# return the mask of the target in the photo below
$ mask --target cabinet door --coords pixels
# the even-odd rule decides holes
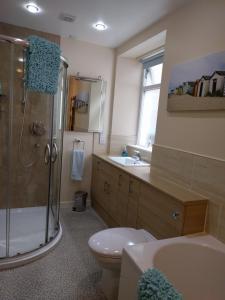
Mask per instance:
[[[130,177],[129,180],[129,189],[128,187],[129,196],[134,198],[137,199],[139,198],[140,192],[140,181],[133,177]]]
[[[129,227],[137,228],[137,224],[138,206],[138,199],[132,197],[128,197],[127,210],[127,216],[126,225]]]
[[[110,176],[109,174],[107,175],[108,189],[108,194],[109,200],[108,198],[109,203],[108,212],[113,219],[116,219],[117,207],[117,198],[118,180],[119,172],[116,168],[112,167],[110,171]]]
[[[100,177],[99,179],[100,171],[99,167],[100,163],[100,160],[94,157],[93,156],[92,167],[92,172],[91,189],[91,200],[94,202],[98,201],[98,199],[100,192]]]
[[[129,175],[122,171],[119,171],[117,181],[117,188],[115,204],[116,205],[115,218],[117,222],[120,226],[126,226],[127,210],[128,199],[129,185]]]
[[[139,201],[140,189],[140,181],[132,177],[130,177],[129,184],[128,200],[127,209],[127,226],[136,228],[137,226],[137,218]]]
[[[130,176],[124,172],[120,171],[118,173],[118,191],[124,194],[128,194],[129,190],[129,188]]]
[[[97,201],[106,211],[108,207],[108,197],[109,199],[108,193],[108,189],[109,189],[107,180],[105,174],[103,174],[102,171],[99,175],[99,192]]]
[[[115,219],[116,217],[116,221],[119,225],[123,227],[127,226],[127,211],[128,199],[128,195],[127,193],[123,193],[119,191],[117,193],[117,207],[116,214]]]
[[[105,176],[107,178],[108,186],[109,186],[108,193],[108,201],[109,203],[108,212],[113,219],[118,222],[119,219],[121,219],[120,215],[121,215],[120,211],[121,209],[120,198],[117,197],[122,193],[127,199],[128,190],[129,186],[129,177],[126,173],[122,172],[116,168],[108,164],[106,168],[107,175],[106,173]]]

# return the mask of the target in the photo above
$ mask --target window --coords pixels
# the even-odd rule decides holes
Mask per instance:
[[[160,91],[161,79],[163,63],[162,64],[163,58],[163,54],[161,53],[157,55],[142,61],[143,65],[143,82],[141,92],[141,103],[139,121],[138,137],[137,141],[137,145],[146,148],[150,148],[154,142],[155,138],[156,124],[157,120],[158,106]]]

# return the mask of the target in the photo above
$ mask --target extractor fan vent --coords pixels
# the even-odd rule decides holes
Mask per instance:
[[[71,23],[75,21],[76,17],[72,15],[64,13],[61,13],[59,17],[60,20]]]

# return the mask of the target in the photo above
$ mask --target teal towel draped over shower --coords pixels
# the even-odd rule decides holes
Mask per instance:
[[[26,59],[26,85],[27,89],[38,92],[48,93],[54,95],[57,91],[58,81],[60,62],[60,53],[61,53],[59,45],[42,38],[35,36],[28,36],[29,46],[27,50]]]
[[[162,273],[158,270],[154,268],[152,269],[148,269],[141,277],[141,278],[138,283],[138,299],[141,300],[181,300],[183,299],[181,294],[179,294],[173,286]]]

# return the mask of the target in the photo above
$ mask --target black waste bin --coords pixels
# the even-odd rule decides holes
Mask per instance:
[[[72,211],[75,211],[80,212],[85,211],[86,207],[86,202],[88,194],[87,192],[83,191],[77,191],[76,193],[75,191],[74,198],[74,205],[72,209],[74,210]]]

